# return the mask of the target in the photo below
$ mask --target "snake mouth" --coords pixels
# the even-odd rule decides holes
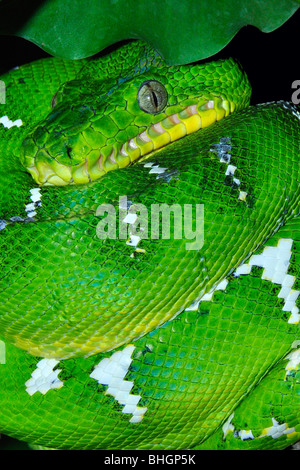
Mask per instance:
[[[97,180],[112,170],[124,168],[137,161],[146,159],[156,151],[177,140],[202,128],[207,127],[225,117],[234,111],[236,104],[218,96],[205,101],[201,100],[197,103],[188,105],[178,112],[168,115],[160,121],[151,125],[125,143],[107,146],[100,150],[93,150],[89,153],[84,161],[78,164],[69,166],[61,163],[55,158],[47,161],[36,157],[31,159],[32,165],[26,167],[34,179],[39,185],[51,185],[60,186],[72,184],[86,184]]]

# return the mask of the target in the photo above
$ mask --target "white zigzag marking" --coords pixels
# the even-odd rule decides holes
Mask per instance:
[[[17,120],[13,122],[14,121],[9,120],[8,116],[4,116],[0,118],[0,123],[3,124],[4,127],[9,128],[13,127],[14,126],[20,127],[23,124],[21,119],[17,119]]]
[[[31,377],[25,384],[26,388],[26,392],[30,395],[32,395],[38,391],[43,394],[47,393],[51,389],[55,389],[63,387],[63,382],[58,379],[58,375],[61,370],[58,369],[53,372],[53,368],[60,362],[54,359],[47,359],[45,358],[37,363],[37,368],[32,372]]]
[[[300,363],[300,350],[299,348],[289,353],[284,359],[289,361],[286,365],[285,370],[287,371],[285,377],[285,381],[287,380],[287,376],[292,375],[293,375],[293,373],[299,369]],[[299,346],[299,342],[297,340],[295,345],[296,346],[292,345],[293,348]]]
[[[281,285],[282,287],[277,297],[284,299],[285,303],[283,307],[283,311],[292,312],[288,322],[294,324],[299,322],[300,318],[299,309],[296,305],[296,301],[300,293],[300,291],[292,289],[292,287],[296,281],[296,277],[288,274],[287,273],[289,266],[292,253],[291,249],[293,243],[293,239],[280,239],[276,247],[267,246],[260,255],[254,255],[250,258],[249,262],[238,267],[234,275],[238,276],[242,274],[249,274],[253,266],[263,267],[264,269],[262,276],[262,279],[268,280],[275,284]]]
[[[280,423],[276,421],[276,419],[272,417],[272,420],[273,426],[266,428],[262,431],[262,434],[257,437],[262,438],[267,436],[271,436],[274,439],[278,438],[285,434],[290,434],[294,432],[295,432],[295,428],[289,428],[287,423],[279,424]]]
[[[227,165],[225,175],[228,176],[233,176],[237,168],[236,166],[229,164],[232,156],[229,152],[231,152],[232,147],[231,146],[231,141],[230,137],[221,137],[219,143],[213,144],[209,151],[216,153],[219,158],[221,163],[225,163]],[[240,200],[245,201],[248,193],[244,191],[240,191],[238,198]],[[238,186],[242,185],[241,184],[241,180],[237,178],[233,178],[233,182]]]
[[[228,282],[229,281],[225,278],[220,282],[219,282],[217,286],[216,286],[209,292],[203,295],[200,299],[193,302],[190,306],[185,309],[187,311],[194,311],[198,310],[200,302],[205,301],[211,301],[213,297],[214,292],[220,290],[225,290],[227,286]]]
[[[132,345],[129,345],[121,351],[114,352],[110,358],[105,358],[96,366],[90,376],[90,377],[98,381],[99,384],[108,385],[106,393],[112,395],[117,400],[119,404],[124,405],[122,412],[132,414],[132,418],[128,421],[134,423],[140,422],[143,418],[147,408],[138,407],[137,405],[142,396],[138,395],[133,395],[129,393],[133,386],[133,382],[129,381],[123,380],[129,369],[132,360],[131,356],[133,351],[136,348]]]
[[[27,214],[27,216],[31,218],[35,216],[37,214],[36,213],[35,209],[39,206],[41,206],[41,197],[40,188],[34,188],[29,190],[31,195],[30,198],[32,202],[26,205],[25,206],[25,210]]]

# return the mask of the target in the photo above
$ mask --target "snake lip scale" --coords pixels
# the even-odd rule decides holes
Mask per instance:
[[[100,156],[94,161],[90,162],[88,158],[82,163],[72,166],[63,165],[56,159],[49,163],[37,163],[37,155],[31,159],[31,165],[26,167],[38,184],[47,186],[52,185],[84,184],[98,179],[109,171],[119,168],[123,168],[136,161],[151,156],[154,151],[158,150],[175,141],[202,128],[205,128],[233,112],[235,107],[234,103],[220,97],[216,97],[203,103],[203,99],[198,100],[197,104],[190,105],[184,108],[179,112],[169,115],[162,120],[151,125],[148,129],[144,130],[126,142],[118,145],[113,145],[109,154],[105,156],[100,152]],[[25,154],[24,159],[28,161]]]

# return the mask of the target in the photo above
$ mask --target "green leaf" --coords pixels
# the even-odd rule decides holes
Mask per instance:
[[[273,31],[287,21],[299,7],[299,0],[212,0],[56,0],[0,0],[0,34],[13,34],[28,39],[49,53],[58,57],[76,59],[90,56],[121,40],[137,38],[146,40],[156,48],[170,64],[182,64],[206,58],[216,53],[223,48],[244,25],[253,25],[265,32]]]

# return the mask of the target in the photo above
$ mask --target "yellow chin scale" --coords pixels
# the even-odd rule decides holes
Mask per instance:
[[[60,163],[54,159],[50,162],[39,161],[34,163],[34,166],[27,168],[36,182],[41,185],[55,185],[59,186],[73,184],[85,184],[100,178],[109,171],[119,168],[123,168],[127,166],[131,163],[146,156],[156,150],[160,149],[177,140],[202,128],[207,127],[225,117],[234,110],[234,104],[215,96],[214,99],[204,102],[187,106],[180,112],[169,115],[157,123],[153,124],[133,138],[121,145],[107,146],[100,150],[92,150],[85,161],[75,166],[67,166]]]

